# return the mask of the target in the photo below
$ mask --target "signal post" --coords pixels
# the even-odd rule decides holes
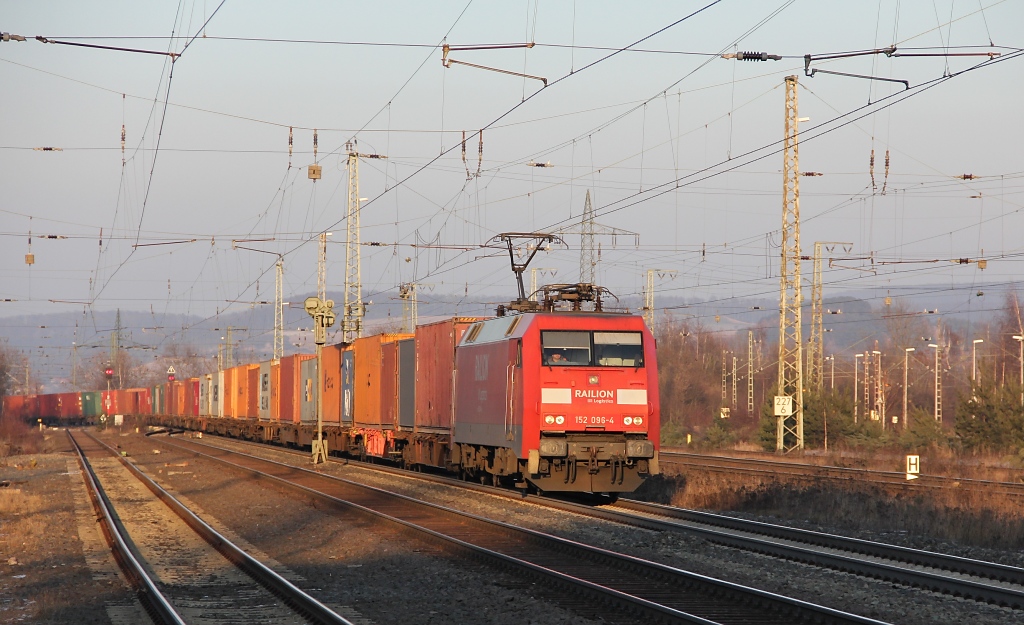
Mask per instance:
[[[305,310],[314,319],[314,336],[316,359],[317,379],[316,402],[317,437],[312,441],[312,464],[319,464],[327,461],[328,451],[326,443],[323,437],[322,416],[323,400],[322,396],[323,360],[322,349],[326,341],[326,328],[333,326],[335,319],[333,308],[334,304],[333,300],[321,299],[317,297],[310,297],[305,300]]]

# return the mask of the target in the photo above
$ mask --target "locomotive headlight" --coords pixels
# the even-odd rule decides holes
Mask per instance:
[[[643,424],[643,418],[639,416],[638,416],[633,419],[634,424],[638,426]]]
[[[654,446],[652,441],[640,439],[642,440],[626,440],[626,455],[630,458],[652,458],[654,455]]]
[[[633,422],[633,418],[628,416],[627,416],[623,418],[623,424],[626,426],[631,426]]]
[[[565,439],[551,438],[545,438],[541,437],[538,452],[541,457],[565,457],[567,454],[567,442]]]
[[[551,425],[555,423],[555,417],[551,415],[547,415],[544,420],[547,425]]]
[[[564,424],[565,420],[565,416],[560,415],[556,417],[555,416],[555,420],[556,424],[560,425]]]

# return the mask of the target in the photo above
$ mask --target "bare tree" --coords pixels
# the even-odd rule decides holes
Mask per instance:
[[[25,356],[4,342],[0,344],[0,396],[14,394],[18,391],[24,393],[29,391],[25,388]]]
[[[888,337],[889,348],[894,351],[901,351],[905,348],[919,345],[922,336],[926,336],[928,332],[927,325],[920,312],[910,310],[908,305],[902,300],[896,300],[888,309],[887,313],[883,317]]]
[[[216,362],[211,358],[200,354],[194,345],[172,342],[165,347],[160,357],[160,364],[165,373],[168,367],[173,366],[176,378],[180,380],[198,377],[216,370]]]

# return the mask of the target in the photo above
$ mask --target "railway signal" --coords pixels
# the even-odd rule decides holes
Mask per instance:
[[[326,342],[326,328],[335,325],[335,316],[333,309],[334,304],[333,300],[322,299],[318,297],[307,297],[304,304],[306,312],[314,319],[314,340],[316,347],[317,378],[316,401],[317,438],[311,442],[313,464],[326,463],[328,452],[326,442],[323,437],[323,403],[322,399],[323,359],[323,346]]]

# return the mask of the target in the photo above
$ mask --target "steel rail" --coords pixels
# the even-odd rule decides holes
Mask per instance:
[[[1024,569],[1012,566],[893,545],[747,520],[728,516],[625,499],[621,499],[608,509],[550,497],[540,497],[489,486],[467,483],[445,477],[424,474],[370,464],[357,463],[381,472],[456,486],[501,497],[519,499],[528,497],[531,503],[656,531],[686,532],[716,543],[773,556],[899,583],[1014,608],[1024,608],[1024,591],[996,586],[972,580],[963,580],[929,571],[918,571],[891,564],[874,562],[848,555],[826,553],[806,546],[780,544],[764,538],[768,537],[941,570],[1024,586]],[[739,536],[715,528],[757,534],[761,537]],[[665,520],[630,514],[623,510],[670,518]],[[699,524],[704,527],[681,524],[677,521]]]
[[[68,437],[77,454],[77,459],[93,505],[99,517],[103,532],[117,562],[131,585],[135,588],[141,604],[155,623],[162,625],[187,625],[162,593],[129,547],[126,530],[113,513],[113,507],[101,486],[81,447],[70,430],[65,429]]]
[[[690,466],[699,466],[707,470],[740,470],[748,473],[826,478],[830,479],[863,480],[873,483],[911,488],[932,490],[954,488],[969,488],[1016,497],[1024,496],[1024,483],[921,474],[916,480],[908,482],[905,473],[892,471],[882,471],[827,465],[817,465],[785,462],[760,458],[739,458],[727,456],[708,455],[662,450],[660,457],[663,464],[678,464]]]
[[[626,499],[621,499],[613,505],[620,508],[736,530],[761,534],[787,540],[800,542],[923,566],[1024,586],[1024,569],[1017,567],[895,545],[737,518],[729,516]]]
[[[120,460],[123,465],[159,499],[175,512],[189,527],[233,564],[306,619],[321,625],[354,625],[350,622],[323,604],[235,545],[205,522],[187,507],[147,476],[136,466],[105,443],[87,432],[88,436]]]
[[[695,589],[707,596],[728,597],[727,603],[734,607],[746,605],[763,617],[774,618],[776,622],[849,623],[876,624],[880,621],[686,571],[669,566],[579,543],[533,530],[515,526],[314,471],[214,446],[203,446],[242,459],[238,462],[198,450],[199,444],[177,440],[159,439],[169,446],[234,468],[263,479],[267,479],[344,508],[390,522],[505,567],[511,566],[603,602],[612,599],[626,605],[628,610],[661,622],[709,623],[713,621],[589,580],[468,542],[447,534],[352,501],[333,496],[310,486],[299,484],[295,480],[306,478],[354,489],[373,497],[386,497],[388,502],[414,506],[411,514],[418,520],[426,514],[456,519],[456,527],[466,528],[467,524],[490,533],[497,532],[530,544],[541,545],[545,554],[559,554],[559,563],[585,562],[622,573],[626,571],[651,583],[660,583],[675,589],[667,595]],[[723,622],[747,622],[751,615],[747,613],[742,620],[728,619]],[[285,478],[267,471],[284,469]]]

